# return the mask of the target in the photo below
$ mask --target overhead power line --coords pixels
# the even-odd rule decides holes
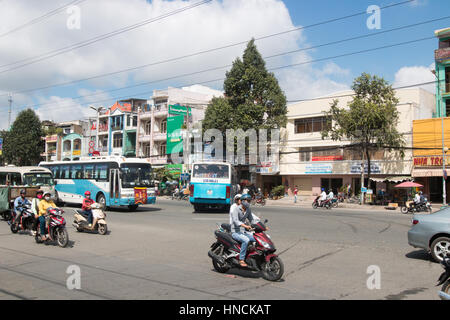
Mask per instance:
[[[7,69],[0,71],[0,75],[1,74],[38,62],[42,61],[79,48],[87,46],[100,41],[135,29],[177,14],[197,7],[210,2],[213,0],[203,0],[182,8],[169,12],[157,17],[145,20],[141,22],[107,33],[75,44],[58,49],[33,57],[25,59],[20,60],[12,63],[1,65],[0,68],[7,68]]]
[[[248,43],[248,40],[239,42],[201,51],[181,56],[155,62],[129,68],[97,75],[86,78],[59,83],[36,88],[21,90],[13,92],[12,94],[29,92],[47,89],[55,87],[70,85],[76,83],[100,78],[114,75],[126,72],[133,71],[153,66],[184,59],[204,54],[237,46]],[[386,33],[430,23],[450,18],[450,16],[446,16],[413,24],[363,35],[331,42],[288,52],[283,54],[293,53],[341,43],[367,37],[375,36]],[[358,15],[364,14],[367,12],[363,12],[354,14],[328,20],[323,22],[291,29],[285,31],[267,35],[255,38],[255,41],[257,41],[309,28],[341,20]],[[407,1],[396,4],[383,7],[379,9],[386,9],[395,6],[402,5],[411,1]],[[276,55],[271,57],[276,57]]]
[[[72,1],[67,4],[63,6],[53,10],[43,15],[33,19],[21,25],[0,34],[0,37],[3,37],[32,25],[33,25],[50,17],[57,14],[58,13],[66,8],[70,6],[81,4],[81,3],[87,1],[85,0],[74,0],[76,1]]]
[[[292,64],[275,67],[266,69],[269,71],[272,71],[284,69],[290,67],[295,67],[299,66],[343,57],[375,51],[394,47],[418,42],[433,39],[436,37],[425,37],[427,38],[422,38],[388,45],[374,48],[357,51],[329,57],[306,61],[299,63]],[[228,65],[224,66],[216,67],[204,70],[183,74],[170,77],[163,79],[155,80],[138,84],[104,91],[87,95],[74,97],[66,97],[69,99],[79,99],[102,94],[110,92],[117,91],[150,84],[155,83],[166,81],[188,76],[191,76],[203,73],[214,71],[231,67],[233,65]],[[28,106],[28,108],[33,108],[45,105],[60,105],[53,102],[46,103],[38,104]],[[215,81],[224,80],[224,78],[213,80]],[[147,91],[144,93],[149,93],[153,91]],[[94,101],[89,104],[95,103]],[[47,109],[46,107],[41,109]],[[212,81],[206,81],[209,82],[214,82]]]

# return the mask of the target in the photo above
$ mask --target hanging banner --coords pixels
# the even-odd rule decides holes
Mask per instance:
[[[189,111],[189,115],[191,115],[191,109],[187,107],[178,105],[169,105],[169,114],[176,115],[187,115]]]

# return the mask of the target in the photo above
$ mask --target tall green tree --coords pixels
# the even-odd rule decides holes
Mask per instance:
[[[283,92],[279,86],[278,81],[273,73],[268,72],[265,66],[265,62],[258,51],[253,38],[248,44],[242,59],[238,58],[234,61],[231,70],[226,73],[226,77],[224,84],[225,98],[221,98],[213,99],[207,109],[203,123],[203,129],[205,130],[214,128],[220,130],[225,135],[226,129],[243,129],[244,131],[252,128],[256,130],[263,128],[270,129],[285,127],[287,120],[287,113],[286,98]]]
[[[39,118],[32,109],[27,109],[19,113],[10,130],[6,135],[4,142],[4,158],[5,162],[19,166],[23,166],[36,165],[40,162],[41,154],[44,150],[44,143],[42,139],[44,133],[42,129],[41,123]]]
[[[368,170],[368,179],[370,179],[371,173],[371,160],[373,153],[379,150],[386,150],[390,152],[394,150],[398,151],[401,157],[404,158],[404,153],[405,141],[403,135],[398,131],[397,126],[399,119],[399,113],[397,109],[398,100],[395,95],[395,91],[387,81],[374,75],[363,73],[360,77],[356,78],[353,83],[352,88],[355,93],[354,97],[347,108],[338,108],[338,100],[334,100],[329,111],[324,114],[331,119],[331,125],[322,132],[322,139],[329,138],[333,140],[350,140],[355,149],[367,160]]]

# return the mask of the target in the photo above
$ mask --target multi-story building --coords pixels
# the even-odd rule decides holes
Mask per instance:
[[[325,116],[324,112],[329,110],[335,96],[340,96],[338,107],[346,107],[352,99],[353,91],[348,91],[321,98],[288,105],[288,123],[281,135],[281,149],[279,174],[282,178],[282,183],[286,188],[292,190],[297,185],[299,189],[299,195],[309,199],[319,194],[322,188],[333,189],[335,193],[343,186],[349,185],[354,192],[359,193],[361,182],[362,158],[349,148],[342,148],[352,142],[348,141],[333,141],[328,139],[322,140],[321,132],[325,126],[329,125],[329,121]],[[412,126],[413,120],[431,117],[435,109],[435,95],[419,87],[413,89],[400,89],[395,92],[399,102],[397,108],[399,115],[398,131],[404,135],[407,148],[403,159],[392,153],[382,150],[373,154],[371,165],[371,174],[372,178],[369,188],[375,192],[381,188],[389,192],[392,185],[386,181],[401,181],[407,177],[411,177],[412,163]],[[262,180],[264,188],[269,189],[272,183],[273,177]],[[364,172],[367,172],[367,164],[365,164]],[[367,180],[363,185],[368,186]]]
[[[415,181],[424,185],[424,193],[434,202],[448,203],[450,187],[446,181],[450,165],[450,152],[448,151],[450,146],[450,28],[435,31],[435,34],[438,39],[438,48],[435,52],[435,74],[437,79],[436,92],[436,108],[433,118],[413,122],[414,150],[414,159],[412,175]]]
[[[173,116],[177,116],[184,115],[183,128],[177,129],[183,129],[191,128],[202,120],[207,106],[213,97],[218,97],[223,96],[222,92],[198,85],[188,87],[184,87],[180,89],[170,87],[166,90],[155,90],[148,104],[148,108],[142,108],[138,118],[137,155],[139,157],[149,158],[151,162],[154,166],[165,166],[170,165],[170,160],[167,154],[171,152],[167,139],[168,135],[168,121]],[[181,164],[179,169],[182,170]]]

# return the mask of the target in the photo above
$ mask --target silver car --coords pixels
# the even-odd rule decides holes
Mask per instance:
[[[430,252],[434,260],[438,262],[442,261],[444,256],[450,256],[450,207],[449,207],[428,215],[414,215],[412,220],[413,226],[408,232],[408,243],[415,248],[422,248]]]

